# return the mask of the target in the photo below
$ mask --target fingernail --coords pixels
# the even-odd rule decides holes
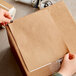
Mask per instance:
[[[13,20],[11,20],[10,23],[13,23]]]

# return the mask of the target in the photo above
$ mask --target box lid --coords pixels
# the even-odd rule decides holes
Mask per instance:
[[[30,72],[34,71],[43,67],[50,64],[54,61],[62,57],[63,57],[63,55],[67,52],[67,48],[64,42],[60,32],[56,25],[51,16],[48,12],[47,10],[43,10],[36,12],[32,14],[16,20],[15,19],[14,23],[9,26],[15,40],[20,52],[24,62]]]

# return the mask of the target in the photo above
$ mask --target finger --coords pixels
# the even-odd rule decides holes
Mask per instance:
[[[9,13],[9,11],[8,13],[5,9],[4,12],[4,16],[7,18],[11,19],[11,15]]]
[[[69,60],[69,53],[64,56],[64,60]]]
[[[74,54],[69,53],[69,58],[70,60],[74,59],[75,55],[74,57]]]
[[[9,23],[6,22],[2,25],[5,26]]]
[[[72,59],[76,58],[76,54],[71,54],[70,52],[70,57],[72,57]]]
[[[2,25],[3,25],[3,21],[2,23],[0,23]]]
[[[3,21],[1,24],[0,22],[1,27],[3,25],[4,27],[5,23]]]
[[[5,22],[10,23],[10,19],[3,17],[3,22]]]
[[[0,23],[1,27],[3,25],[4,27],[5,23],[1,22],[3,23]]]

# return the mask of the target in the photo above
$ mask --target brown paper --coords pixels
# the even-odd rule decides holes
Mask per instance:
[[[71,53],[76,53],[76,24],[74,20],[68,10],[66,6],[62,0],[61,2],[59,2],[56,4],[50,7],[46,8],[48,10],[54,21],[61,31],[66,44],[68,48]]]
[[[30,72],[31,70],[31,72],[41,68],[42,67],[46,66],[50,64],[54,61],[55,61],[60,58],[64,56],[63,55],[67,52],[67,50],[66,46],[63,40],[59,30],[56,26],[50,15],[47,10],[42,10],[40,11],[39,11],[28,16],[26,16],[23,18],[16,20],[15,20],[13,24],[9,26],[14,38],[15,38],[16,43],[23,58],[23,60],[27,67]]]
[[[17,63],[18,63],[20,68],[23,73],[24,76],[27,76],[25,75],[30,76],[50,76],[51,75],[53,71],[58,71],[56,70],[60,68],[57,68],[59,64],[56,62],[54,65],[53,63],[44,67],[32,72],[29,72],[27,69],[27,67],[25,63],[24,62],[23,57],[22,57],[18,47],[17,46],[17,45],[13,36],[11,32],[9,27],[7,26],[6,26],[8,37],[11,48],[14,55],[16,59]],[[55,68],[52,66],[56,65]],[[52,69],[52,67],[53,67],[53,68]]]

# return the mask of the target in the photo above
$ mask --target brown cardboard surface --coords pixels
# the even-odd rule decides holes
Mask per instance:
[[[46,8],[50,13],[50,14],[52,17],[54,21],[61,31],[66,44],[68,48],[71,53],[76,53],[76,25],[74,20],[68,10],[66,6],[62,0],[61,2],[59,2],[56,4],[50,7]]]
[[[10,9],[10,8],[14,7],[12,5],[3,0],[0,0],[0,4],[1,4]],[[0,8],[2,8],[6,10],[8,10],[4,8],[0,6]]]
[[[19,65],[21,70],[22,70],[24,76],[26,76],[27,73],[27,76],[48,76],[51,75],[53,71],[52,71],[52,67],[54,67],[54,65],[58,65],[58,63],[54,63],[55,64],[47,65],[47,66],[35,71],[36,71],[30,72],[27,70],[27,66],[25,64],[21,55],[21,54],[13,37],[13,36],[8,26],[6,26],[8,36],[10,44],[13,53],[14,53],[15,58],[17,58],[17,61]],[[57,71],[57,69],[54,70],[54,71]],[[59,67],[59,66],[55,66],[55,67]],[[19,57],[17,58],[17,56]],[[19,59],[19,60],[18,60]]]
[[[13,35],[13,36],[15,39],[16,43],[23,58],[23,60],[27,67],[29,71],[31,71],[37,69],[38,69],[38,68],[51,63],[52,62],[62,57],[63,57],[63,56],[67,51],[66,45],[65,44],[63,40],[59,30],[56,26],[50,15],[47,10],[43,10],[45,11],[39,11],[35,13],[20,19],[14,21],[14,23],[10,26],[9,26]]]

